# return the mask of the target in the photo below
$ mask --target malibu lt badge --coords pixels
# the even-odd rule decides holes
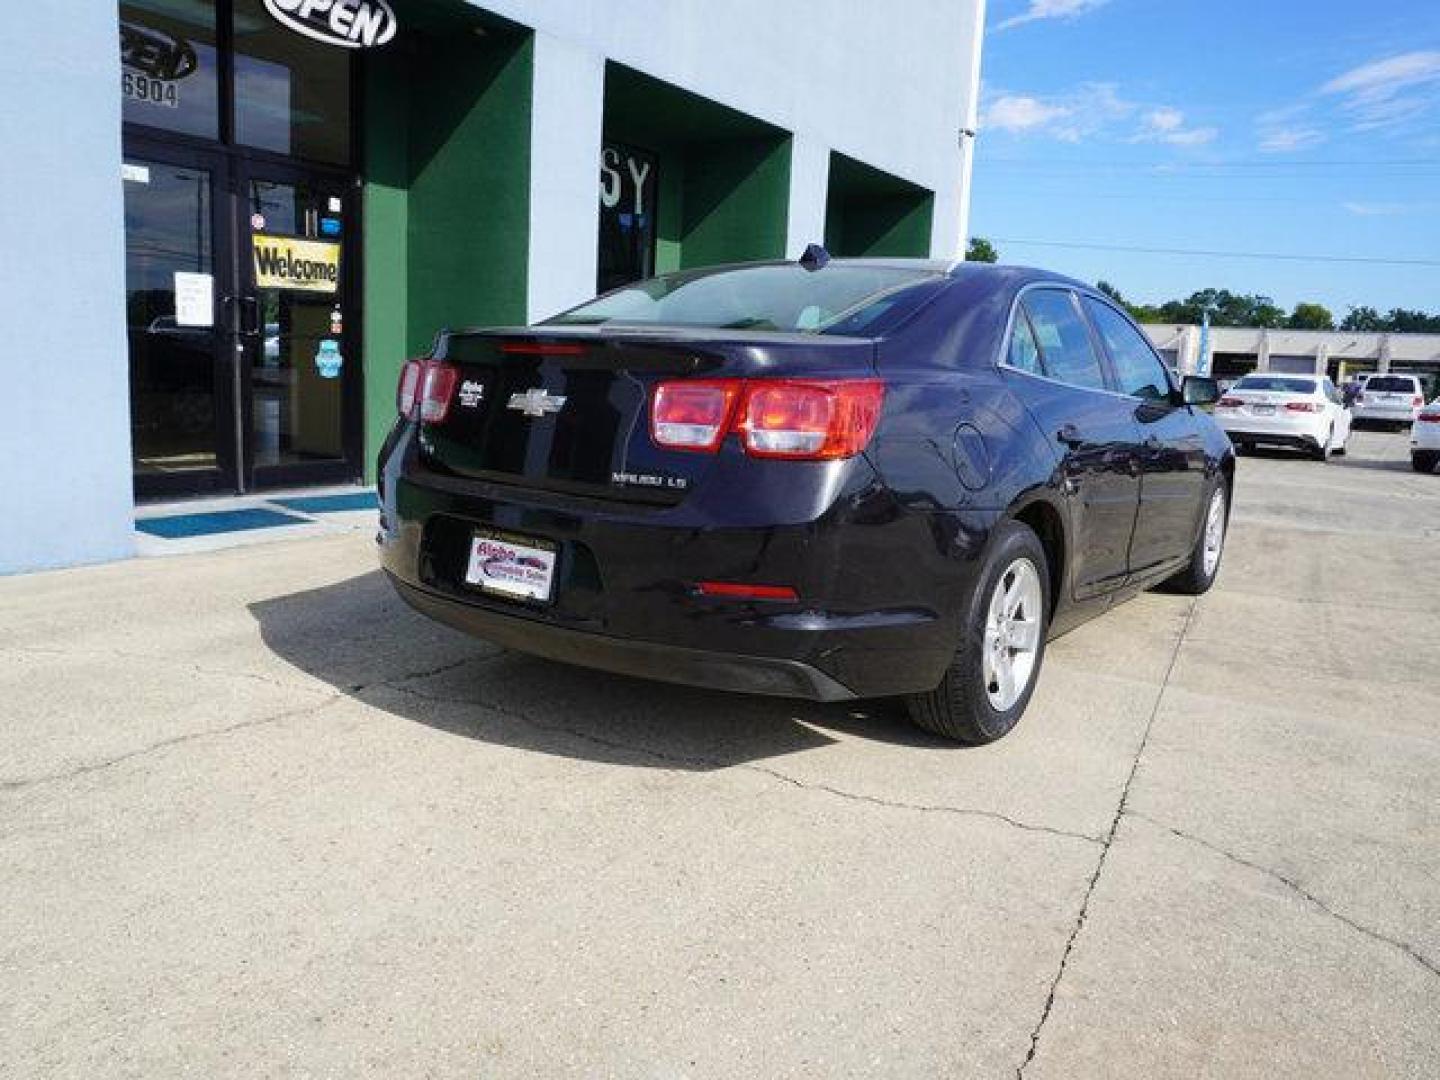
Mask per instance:
[[[562,408],[566,400],[564,396],[551,395],[543,388],[531,388],[523,393],[511,394],[506,407],[522,412],[526,416],[537,418],[556,413]]]

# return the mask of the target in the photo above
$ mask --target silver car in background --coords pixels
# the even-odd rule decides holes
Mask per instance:
[[[1225,391],[1215,407],[1214,416],[1239,453],[1260,444],[1301,449],[1322,462],[1332,453],[1345,454],[1351,428],[1351,411],[1344,405],[1341,395],[1328,377],[1256,373],[1244,376]]]

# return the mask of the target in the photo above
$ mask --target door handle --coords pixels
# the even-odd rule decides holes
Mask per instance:
[[[222,298],[224,302],[235,304],[235,313],[233,327],[235,332],[242,336],[258,336],[260,332],[258,299],[252,295],[228,295]],[[250,315],[248,326],[245,313],[248,309]]]
[[[1056,438],[1061,444],[1072,448],[1080,446],[1084,440],[1079,430],[1074,424],[1066,423],[1056,432]]]

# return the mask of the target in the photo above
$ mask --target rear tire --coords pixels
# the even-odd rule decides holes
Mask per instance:
[[[1218,478],[1211,488],[1205,503],[1205,512],[1189,565],[1182,571],[1164,583],[1166,590],[1185,595],[1202,595],[1212,587],[1218,574],[1228,532],[1229,505],[1227,496],[1228,486],[1224,478]]]
[[[960,644],[939,686],[929,692],[907,696],[907,705],[912,721],[926,730],[964,744],[979,745],[996,741],[1014,729],[1027,707],[1042,666],[1051,605],[1049,568],[1045,549],[1034,532],[1022,523],[1007,520],[996,527],[996,534],[962,618]]]
[[[1330,445],[1334,436],[1333,427],[1327,434],[1324,442],[1318,445],[1309,452],[1312,459],[1318,461],[1323,462],[1327,460],[1330,452]]]
[[[1412,452],[1411,458],[1413,470],[1423,474],[1428,474],[1433,472],[1436,466],[1440,461],[1440,452],[1434,451],[1417,451]]]

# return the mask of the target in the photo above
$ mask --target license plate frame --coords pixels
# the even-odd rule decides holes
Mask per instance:
[[[507,600],[547,604],[553,602],[559,546],[551,541],[489,528],[472,529],[464,577],[465,585]]]

